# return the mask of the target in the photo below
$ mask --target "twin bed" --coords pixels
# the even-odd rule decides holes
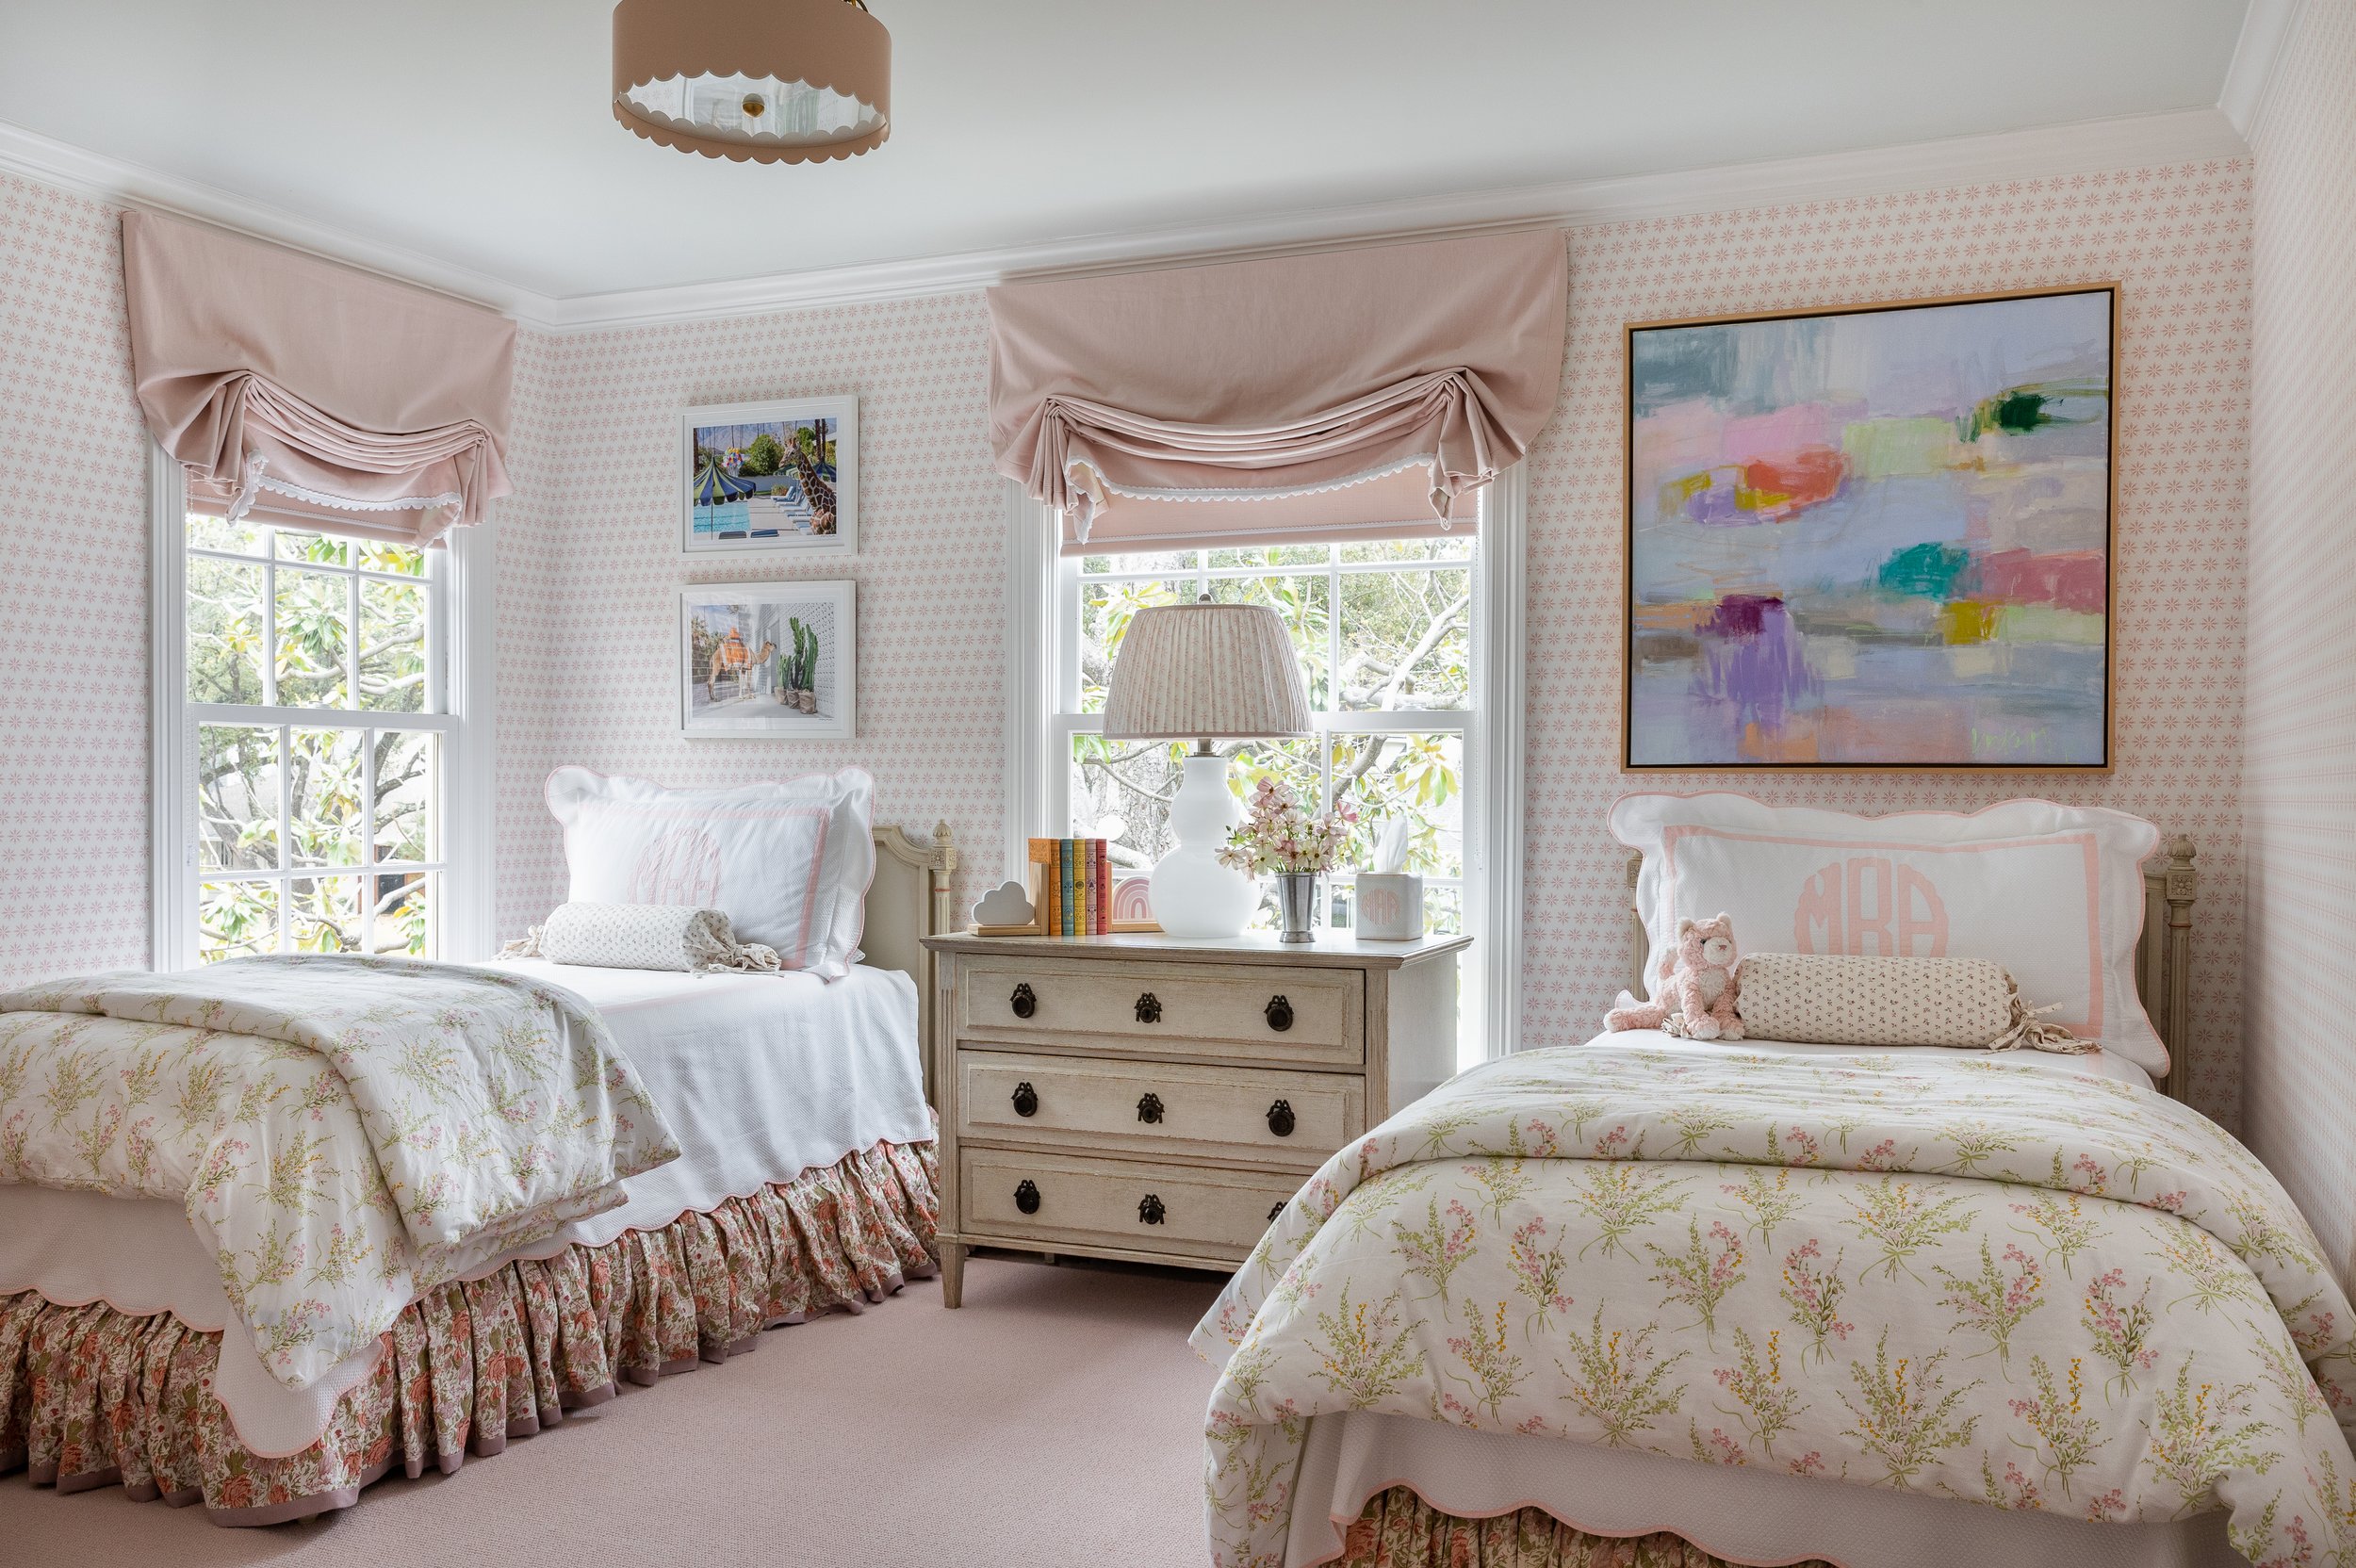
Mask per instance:
[[[1385,1568],[1835,1563],[1842,1568],[2156,1567],[2356,1561],[2356,1367],[2348,1303],[2303,1220],[2254,1156],[2157,1086],[2181,1090],[2193,877],[2182,841],[2147,872],[2157,835],[2116,814],[2046,809],[2045,820],[1948,819],[1908,844],[1844,842],[1858,822],[1710,797],[1674,797],[1621,837],[1646,851],[1635,949],[1640,977],[1681,891],[1697,919],[1730,902],[1761,948],[1793,945],[1846,879],[1853,919],[1861,863],[1871,890],[1921,886],[1894,927],[1969,933],[1988,895],[2043,954],[2102,949],[2063,1017],[2105,1048],[2086,1054],[1692,1039],[1636,1030],[1474,1068],[1334,1156],[1286,1208],[1193,1336],[1221,1373],[1209,1413],[1204,1474],[1212,1562],[1225,1568],[1382,1563]],[[2082,895],[2091,941],[2061,941],[2043,901]],[[2102,986],[2129,973],[2142,1006],[2106,1005]],[[2148,1014],[2174,1055],[2149,1054],[2132,1035]],[[1865,900],[1872,920],[1892,929],[1889,897]],[[2039,884],[2036,854],[2068,873]]]
[[[450,1469],[617,1391],[752,1348],[761,1330],[877,1299],[935,1268],[933,1130],[918,1042],[934,987],[921,938],[945,927],[954,855],[944,830],[929,841],[873,828],[874,874],[853,916],[859,960],[842,974],[671,972],[508,959],[469,972],[376,960],[275,960],[172,977],[114,977],[13,995],[0,1008],[0,1465],[67,1492],[120,1483],[137,1496],[202,1504],[214,1523],[265,1525],[350,1505],[380,1475]],[[460,1101],[492,1110],[470,1120],[441,1114]]]

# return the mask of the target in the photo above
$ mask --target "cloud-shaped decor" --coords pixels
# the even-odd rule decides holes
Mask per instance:
[[[974,906],[974,922],[982,925],[1018,925],[1030,923],[1035,916],[1025,888],[1009,879],[986,894]]]

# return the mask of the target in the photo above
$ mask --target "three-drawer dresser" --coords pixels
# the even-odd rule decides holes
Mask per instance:
[[[1457,956],[1468,937],[1371,943],[1322,932],[1314,944],[1279,944],[1272,936],[1199,940],[1147,934],[1072,939],[945,936],[924,939],[938,957],[930,1075],[941,1123],[941,1249],[945,1304],[959,1305],[966,1252],[975,1246],[1106,1257],[1220,1269],[1241,1263],[1281,1206],[1332,1152],[1454,1073],[1457,1054]]]

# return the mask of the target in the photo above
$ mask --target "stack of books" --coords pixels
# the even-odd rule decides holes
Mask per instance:
[[[1035,838],[1028,841],[1034,911],[1042,935],[1066,937],[1107,934],[1110,930],[1113,885],[1107,840],[1076,838],[1052,839]]]

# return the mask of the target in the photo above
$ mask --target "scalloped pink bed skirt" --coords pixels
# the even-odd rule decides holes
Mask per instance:
[[[1466,1519],[1436,1510],[1407,1486],[1395,1486],[1374,1495],[1347,1532],[1343,1556],[1332,1560],[1332,1568],[1740,1568],[1667,1531],[1625,1538],[1608,1538],[1582,1532],[1533,1506],[1493,1517]],[[1833,1568],[1818,1559],[1793,1568]]]
[[[169,1314],[133,1317],[104,1304],[59,1307],[30,1292],[0,1298],[0,1476],[18,1468],[65,1493],[119,1483],[136,1498],[202,1504],[217,1525],[269,1525],[352,1505],[364,1486],[397,1468],[413,1478],[501,1451],[507,1441],[561,1421],[563,1410],[609,1400],[625,1381],[642,1384],[751,1347],[761,1330],[838,1309],[855,1311],[936,1268],[936,1146],[883,1143],[654,1231],[632,1231],[599,1248],[574,1246],[549,1259],[510,1262],[482,1279],[438,1286],[413,1302],[386,1333],[374,1371],[339,1399],[319,1440],[297,1454],[269,1458],[244,1447],[210,1386],[222,1334],[190,1330]]]

